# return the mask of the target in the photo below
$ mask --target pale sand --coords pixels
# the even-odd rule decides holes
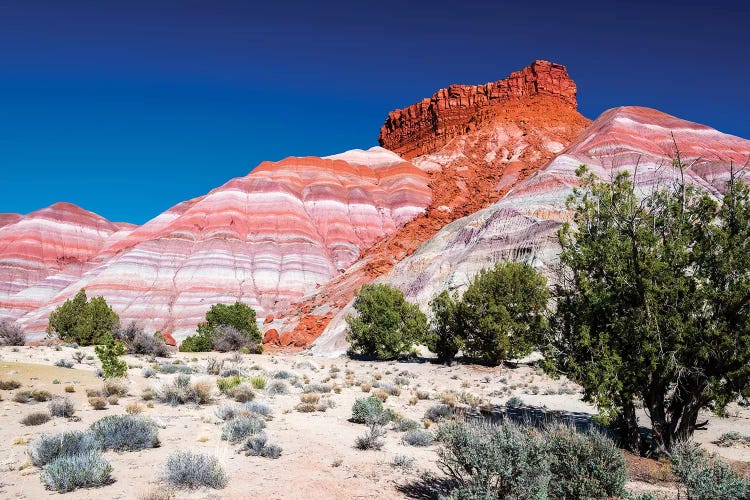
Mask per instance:
[[[256,365],[269,373],[283,369],[308,376],[312,382],[323,382],[333,364],[342,370],[330,382],[342,385],[342,393],[330,395],[337,406],[324,412],[302,413],[295,411],[302,388],[292,386],[290,395],[271,397],[258,390],[256,400],[269,403],[274,412],[266,430],[271,441],[283,446],[283,455],[277,460],[246,456],[220,438],[222,423],[213,413],[227,397],[218,395],[212,404],[200,407],[193,405],[172,407],[157,402],[143,413],[159,422],[161,447],[138,452],[104,453],[114,468],[115,483],[99,489],[82,489],[66,494],[64,498],[134,498],[160,484],[159,473],[167,455],[178,448],[217,455],[229,476],[229,485],[223,490],[178,491],[176,498],[302,498],[309,499],[406,498],[396,487],[423,477],[425,472],[440,473],[435,465],[437,444],[423,449],[401,444],[402,433],[390,429],[381,451],[361,451],[352,447],[356,437],[365,432],[365,426],[348,422],[354,400],[364,395],[359,385],[345,386],[346,369],[353,370],[356,382],[371,380],[376,373],[387,383],[404,370],[412,374],[411,381],[398,397],[391,396],[384,405],[419,421],[427,408],[439,402],[442,391],[469,392],[492,404],[502,404],[512,395],[520,396],[525,403],[570,411],[594,412],[594,408],[581,401],[580,393],[561,395],[556,393],[560,387],[576,388],[573,384],[552,380],[529,366],[513,369],[460,365],[448,367],[426,363],[369,362],[315,358],[303,355],[243,355],[241,366],[249,375],[263,373],[249,368]],[[41,434],[84,428],[106,415],[124,413],[128,402],[141,402],[141,390],[173,379],[176,375],[160,374],[158,380],[143,378],[140,366],[149,366],[147,358],[124,357],[132,367],[128,373],[130,395],[102,412],[91,409],[84,390],[101,388],[103,382],[93,374],[98,362],[75,365],[74,370],[52,366],[57,359],[72,359],[73,348],[38,347],[0,348],[0,379],[16,379],[24,385],[21,389],[40,388],[73,398],[80,422],[57,418],[37,427],[25,427],[18,422],[26,414],[47,408],[47,403],[18,404],[11,400],[15,391],[0,391],[0,442],[4,449],[0,459],[0,497],[36,499],[59,494],[45,490],[39,479],[40,470],[27,463],[27,444],[13,444],[18,437],[28,441]],[[733,406],[730,418],[711,417],[708,430],[696,433],[695,439],[726,458],[750,461],[750,447],[721,448],[709,443],[730,429],[750,435],[750,410]],[[231,355],[214,353],[179,353],[168,361],[180,360],[205,371],[206,357],[226,358],[229,367]],[[393,467],[389,464],[396,454],[406,454],[417,460],[410,471]],[[639,491],[654,489],[664,498],[673,497],[673,490],[634,482],[628,486]],[[429,391],[434,399],[418,401],[415,406],[408,403],[415,390]],[[311,362],[318,370],[294,369],[295,362]],[[62,389],[72,383],[77,392],[67,395]],[[499,388],[516,385],[514,391],[497,394]],[[196,379],[217,379],[204,373],[192,376]],[[93,348],[83,348],[84,352],[93,356]]]

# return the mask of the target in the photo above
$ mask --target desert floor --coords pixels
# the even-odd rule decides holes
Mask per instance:
[[[458,407],[465,406],[461,401],[473,401],[501,405],[511,396],[520,396],[526,405],[545,406],[549,409],[594,413],[594,408],[583,402],[577,386],[564,380],[553,380],[528,365],[515,368],[467,365],[443,366],[425,362],[373,362],[276,354],[237,356],[215,353],[178,353],[161,363],[177,362],[194,368],[193,380],[218,378],[206,374],[207,358],[223,358],[225,368],[236,367],[249,376],[264,375],[270,381],[278,370],[296,373],[301,383],[290,385],[290,394],[271,396],[258,389],[255,400],[268,403],[274,410],[265,430],[271,441],[283,447],[282,457],[275,460],[238,454],[238,447],[221,440],[222,421],[214,415],[219,405],[230,400],[217,392],[212,404],[171,406],[154,401],[151,408],[141,397],[142,391],[171,381],[177,374],[159,374],[157,378],[145,378],[141,370],[154,362],[146,357],[127,356],[129,395],[103,410],[94,410],[88,403],[86,389],[100,389],[104,382],[94,374],[98,364],[92,348],[80,348],[89,358],[69,369],[53,366],[58,359],[71,360],[78,348],[41,346],[0,349],[0,380],[18,380],[23,386],[15,391],[0,391],[0,441],[3,451],[0,457],[0,497],[33,499],[60,495],[45,489],[40,480],[40,470],[28,462],[27,444],[40,434],[85,428],[105,415],[124,413],[127,404],[137,402],[144,406],[143,414],[158,422],[161,447],[135,452],[105,452],[105,456],[113,466],[114,483],[98,489],[81,489],[65,494],[65,498],[136,499],[158,488],[164,461],[170,452],[181,449],[211,453],[219,458],[229,476],[228,486],[221,490],[176,491],[176,498],[342,498],[408,498],[408,486],[439,472],[436,466],[438,444],[422,448],[402,444],[403,433],[389,429],[382,451],[361,451],[354,448],[355,438],[365,432],[365,426],[349,422],[353,402],[364,394],[361,384],[376,381],[392,383],[397,376],[409,381],[398,396],[389,396],[385,406],[419,422],[428,408],[440,402],[446,392],[452,392]],[[723,433],[731,430],[750,435],[750,409],[733,406],[727,418],[711,416],[708,430],[696,432],[695,440],[734,463],[740,470],[748,470],[750,447],[720,447],[712,443]],[[77,410],[73,419],[55,418],[39,426],[24,426],[19,422],[26,414],[47,409],[48,402],[14,403],[14,392],[36,388],[71,397]],[[676,491],[663,464],[629,455],[630,491],[654,491],[661,498],[676,498]],[[311,381],[340,386],[341,390],[325,396],[335,404],[324,412],[301,413],[296,410],[302,392],[301,381],[306,376]],[[415,465],[407,469],[390,465],[396,455],[413,456]],[[429,399],[416,399],[416,392],[429,393]],[[75,393],[64,393],[66,385],[74,385]]]

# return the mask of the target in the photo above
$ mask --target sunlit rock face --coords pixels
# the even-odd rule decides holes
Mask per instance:
[[[179,339],[193,331],[212,303],[243,301],[255,308],[261,318],[279,310],[349,267],[363,251],[422,212],[431,200],[427,173],[380,147],[367,151],[352,151],[326,159],[314,157],[295,158],[261,164],[245,177],[237,178],[199,198],[183,202],[138,228],[121,228],[111,224],[110,237],[81,246],[89,251],[85,271],[77,277],[64,265],[54,274],[49,273],[12,290],[16,297],[2,309],[5,316],[16,316],[32,340],[42,334],[50,311],[83,287],[91,295],[103,295],[124,321],[137,320],[147,328],[170,331]],[[30,311],[17,307],[24,295],[37,307]]]
[[[681,173],[672,167],[672,160],[678,151],[686,168],[683,173],[687,181],[719,197],[726,184],[732,168],[740,170],[750,159],[750,141],[723,133],[709,127],[679,119],[656,110],[642,107],[620,107],[605,112],[548,164],[520,182],[499,201],[485,209],[447,225],[413,254],[397,264],[382,280],[403,290],[409,299],[418,302],[426,311],[429,300],[441,290],[462,290],[478,270],[504,259],[518,259],[527,261],[552,278],[551,266],[557,261],[559,250],[556,233],[568,215],[564,203],[578,182],[575,171],[583,163],[602,179],[610,179],[617,171],[626,170],[634,175],[638,190],[645,191],[676,178]],[[346,349],[343,334],[345,328],[344,317],[351,309],[350,305],[333,318],[328,327],[312,347],[319,354],[338,354]]]
[[[429,174],[432,200],[425,213],[375,244],[348,270],[314,291],[266,326],[273,334],[268,336],[268,342],[282,346],[303,348],[321,334],[331,320],[350,300],[361,285],[391,271],[394,265],[410,255],[444,226],[487,207],[499,199],[519,182],[534,173],[574,140],[591,122],[577,111],[576,86],[563,65],[545,61],[536,62],[502,80],[481,85],[452,85],[412,105],[389,113],[382,128],[379,140],[382,145],[402,155]]]

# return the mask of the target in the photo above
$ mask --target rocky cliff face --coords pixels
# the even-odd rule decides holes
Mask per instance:
[[[667,182],[679,174],[670,166],[677,148],[689,168],[684,172],[687,181],[719,197],[727,181],[731,167],[740,168],[750,160],[750,141],[722,133],[709,127],[689,122],[652,109],[637,107],[623,107],[606,111],[563,151],[544,167],[520,182],[498,202],[483,210],[445,226],[416,252],[396,265],[382,280],[403,290],[409,299],[418,302],[426,311],[429,300],[443,289],[462,291],[477,271],[500,260],[519,259],[529,262],[551,278],[555,277],[549,267],[556,262],[559,251],[556,232],[568,215],[564,202],[578,183],[575,171],[579,165],[585,164],[601,178],[607,179],[616,172],[623,169],[636,174],[635,181],[640,189],[646,190],[659,183]],[[350,305],[332,318],[328,327],[315,343],[313,350],[319,354],[339,354],[347,348],[344,339],[344,317],[351,309]]]
[[[431,200],[426,173],[392,153],[378,148],[368,152],[354,152],[334,158],[288,158],[277,163],[264,162],[245,177],[234,179],[202,197],[179,204],[143,226],[117,231],[113,224],[110,240],[89,242],[87,258],[91,263],[77,279],[72,279],[67,266],[30,287],[39,296],[43,287],[48,299],[18,319],[32,339],[38,337],[44,329],[49,311],[84,287],[92,295],[103,295],[124,321],[137,320],[147,328],[173,332],[178,339],[192,332],[213,303],[241,300],[255,308],[260,317],[280,311],[312,289],[323,284],[355,262],[365,250],[421,213]],[[6,316],[22,310],[17,297],[14,308],[6,307]],[[18,297],[34,295],[19,285]],[[48,292],[57,285],[61,286],[52,297]],[[28,244],[37,249],[39,242],[31,240]]]
[[[480,85],[453,85],[439,90],[432,96],[405,108],[391,112],[381,129],[379,141],[382,146],[408,159],[425,154],[433,153],[453,139],[467,134],[504,113],[506,104],[512,101],[527,100],[537,97],[548,97],[575,110],[577,106],[576,97],[576,86],[564,66],[546,61],[539,60],[522,70],[513,73],[505,79]]]
[[[489,206],[520,181],[532,174],[577,137],[590,122],[576,111],[574,85],[563,66],[538,60],[526,69],[512,74],[508,79],[482,86],[453,86],[453,93],[462,92],[471,98],[451,100],[449,89],[438,91],[429,102],[436,102],[434,109],[445,119],[451,118],[453,124],[470,123],[470,127],[456,126],[451,139],[444,143],[448,137],[429,127],[420,128],[420,154],[411,158],[412,163],[427,172],[433,197],[425,212],[374,245],[352,266],[267,323],[268,341],[282,346],[305,347],[319,335],[330,321],[351,299],[360,286],[388,272],[447,224]],[[405,120],[422,107],[418,104],[389,116],[384,127],[391,139],[413,137],[419,120]],[[408,156],[415,143],[406,141],[404,145],[392,144],[396,150]]]

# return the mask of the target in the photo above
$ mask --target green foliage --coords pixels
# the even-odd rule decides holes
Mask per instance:
[[[207,352],[213,350],[218,341],[222,350],[235,350],[244,346],[249,348],[251,352],[258,353],[262,352],[262,336],[257,326],[255,311],[244,303],[237,302],[231,305],[219,304],[213,305],[206,314],[206,321],[198,325],[196,335],[187,337],[180,345],[179,350],[183,352]],[[219,327],[232,327],[224,329]]]
[[[557,309],[546,351],[546,368],[551,374],[563,373],[583,387],[585,400],[595,402],[603,416],[618,424],[627,446],[635,452],[642,448],[635,409],[636,401],[642,401],[651,418],[656,447],[663,452],[669,450],[673,442],[687,440],[700,425],[696,421],[701,408],[722,412],[728,403],[750,393],[750,197],[747,185],[732,178],[720,206],[711,196],[679,182],[658,187],[640,197],[627,173],[619,173],[611,183],[601,182],[582,166],[578,172],[582,185],[568,201],[574,218],[560,230],[561,272],[555,290]],[[678,157],[674,167],[683,168]]]
[[[100,340],[101,344],[95,346],[95,352],[102,365],[102,371],[105,379],[124,377],[127,372],[128,367],[126,362],[118,358],[126,353],[126,347],[120,342],[115,340],[111,333],[106,333]]]
[[[612,441],[598,432],[580,433],[569,427],[560,427],[549,432],[547,436],[547,447],[550,463],[550,471],[552,475],[548,491],[550,498],[586,498],[619,497],[624,494],[624,485],[627,477],[626,462],[624,457]]]
[[[539,435],[533,431],[508,422],[495,426],[475,423],[451,422],[439,426],[437,438],[442,444],[438,454],[438,466],[456,485],[451,492],[450,498],[461,499],[546,499],[548,485],[550,480],[549,463],[546,453],[545,444]]]
[[[546,314],[549,295],[545,279],[528,264],[513,262],[496,263],[494,268],[483,270],[475,277],[462,297],[460,315],[464,337],[464,352],[467,356],[494,365],[498,364],[507,359],[516,359],[528,355],[538,343],[547,326]]]
[[[348,329],[345,337],[350,344],[350,352],[386,359],[394,359],[410,351],[415,344],[423,340],[427,331],[427,322],[426,317],[417,306],[406,301],[401,291],[385,284],[367,284],[362,287],[355,300],[354,307],[359,315],[347,317]]]
[[[459,311],[460,301],[456,295],[450,295],[447,291],[443,291],[431,300],[430,305],[432,316],[428,335],[425,340],[427,347],[438,356],[438,360],[444,363],[449,363],[463,347],[461,321]]]
[[[48,336],[61,338],[67,342],[73,342],[83,346],[99,344],[107,334],[112,334],[119,326],[119,317],[107,303],[103,297],[94,297],[88,302],[85,289],[81,289],[74,298],[67,300],[50,314],[47,330]]]
[[[384,411],[383,405],[381,400],[375,397],[368,397],[364,398],[358,398],[352,406],[352,422],[357,423],[365,423],[372,417],[382,414]]]
[[[750,497],[750,485],[746,482],[724,462],[715,457],[710,457],[694,442],[679,442],[674,445],[672,449],[673,472],[680,482],[687,490],[687,498],[701,500],[743,500]]]

